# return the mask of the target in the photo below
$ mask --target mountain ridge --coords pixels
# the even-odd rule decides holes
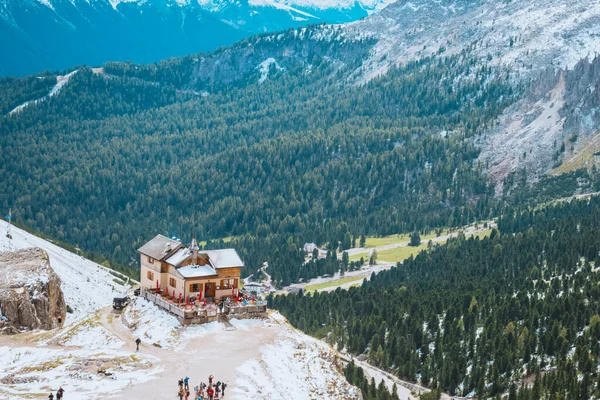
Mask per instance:
[[[238,1],[212,0],[206,2],[169,0],[121,1],[95,0],[4,0],[0,5],[0,48],[11,56],[0,61],[0,75],[12,75],[21,76],[45,70],[60,70],[82,64],[97,66],[109,61],[122,61],[131,60],[138,63],[156,62],[162,59],[194,53],[211,51],[222,46],[227,46],[255,34],[282,30],[317,23],[338,23],[351,21],[364,17],[386,5],[385,0],[362,3],[358,1],[318,2],[300,1],[297,6],[294,2],[274,0],[242,0]]]

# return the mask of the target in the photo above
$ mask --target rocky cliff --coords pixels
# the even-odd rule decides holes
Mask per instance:
[[[51,329],[63,326],[66,315],[66,306],[61,286],[61,280],[51,267],[48,254],[40,248],[31,248],[10,252],[0,252],[0,309],[2,316],[0,320],[0,333],[16,333],[20,330],[29,329]]]
[[[525,171],[528,181],[535,181],[545,174],[567,172],[586,167],[590,168],[598,163],[598,153],[600,149],[600,137],[598,128],[600,121],[600,57],[593,60],[583,59],[571,69],[556,71],[550,67],[531,83],[526,96],[506,109],[493,128],[477,139],[482,151],[479,158],[489,173],[491,180],[495,185],[498,193],[503,192],[503,180],[509,175],[518,171]]]

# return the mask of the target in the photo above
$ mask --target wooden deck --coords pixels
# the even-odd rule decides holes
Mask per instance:
[[[266,302],[259,302],[256,304],[250,304],[246,305],[239,303],[224,303],[223,312],[213,303],[209,304],[205,307],[202,305],[188,305],[176,303],[166,299],[150,290],[142,288],[140,295],[149,301],[155,304],[166,311],[176,316],[181,323],[185,325],[192,324],[201,324],[216,321],[220,318],[235,318],[239,319],[254,318],[265,318],[267,315],[267,309]]]

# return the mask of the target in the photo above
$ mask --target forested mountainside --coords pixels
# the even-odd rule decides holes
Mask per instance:
[[[484,123],[500,112],[513,96],[514,88],[506,83],[508,75],[474,63],[465,55],[425,60],[396,69],[363,87],[340,85],[338,80],[349,70],[323,57],[314,57],[312,69],[287,67],[285,72],[273,67],[262,82],[256,70],[254,80],[242,87],[222,86],[219,91],[204,96],[136,78],[121,78],[81,68],[58,95],[0,120],[1,141],[0,170],[6,188],[0,194],[1,208],[12,208],[16,221],[89,251],[100,253],[116,264],[137,266],[134,249],[158,232],[190,239],[192,235],[205,240],[235,235],[234,243],[253,272],[267,260],[274,280],[284,284],[319,273],[298,268],[305,258],[300,246],[307,241],[351,244],[346,238],[363,234],[385,234],[442,226],[458,226],[490,215],[490,188],[474,161],[479,153],[467,139]],[[467,73],[480,79],[459,79]]]
[[[265,0],[251,1],[212,0],[206,1],[188,0],[1,0],[0,5],[0,48],[3,54],[11,56],[0,58],[0,75],[22,76],[46,70],[60,70],[81,64],[100,65],[108,61],[122,61],[129,60],[139,63],[154,62],[165,58],[212,50],[222,46],[230,45],[252,35],[319,23],[340,23],[357,20],[385,6],[385,1],[295,1]]]
[[[508,106],[524,98],[536,82],[566,76],[574,98],[586,82],[595,88],[594,72],[561,75],[543,60],[556,56],[557,48],[589,37],[588,24],[599,14],[592,3],[588,9],[576,8],[577,21],[569,19],[570,35],[551,43],[537,41],[566,11],[559,0],[544,5],[534,2],[504,3],[490,15],[495,18],[519,15],[514,24],[501,31],[488,19],[473,13],[489,11],[494,2],[435,2],[423,0],[417,3],[399,2],[364,20],[341,26],[320,25],[252,37],[227,48],[146,65],[112,62],[98,68],[81,67],[68,75],[47,74],[1,80],[0,171],[6,189],[0,193],[0,207],[13,210],[17,222],[134,271],[138,267],[134,249],[158,232],[190,240],[193,235],[210,241],[207,246],[223,246],[214,240],[231,236],[252,273],[266,261],[273,279],[281,285],[323,274],[331,265],[303,265],[302,243],[313,242],[341,251],[347,249],[361,234],[376,235],[458,226],[496,215],[504,200],[513,204],[594,187],[595,173],[577,172],[547,180],[517,166],[499,180],[489,179],[493,164],[483,157],[480,150],[507,131],[494,132],[499,117],[512,118]],[[451,21],[464,24],[470,33],[432,50],[431,39],[455,30]],[[516,22],[548,11],[548,19],[534,21],[531,32]],[[538,139],[533,134],[527,142],[510,147],[511,154],[521,154]],[[573,135],[559,134],[556,146],[578,145]],[[428,51],[398,54],[402,41]],[[578,106],[572,101],[555,106],[560,115]],[[548,192],[544,186],[526,187],[534,178],[559,190]],[[511,199],[496,197],[506,182]],[[569,60],[585,51],[585,46],[569,51]],[[508,39],[510,30],[524,31],[522,37]],[[594,105],[594,94],[585,104]]]
[[[596,231],[600,223],[600,196],[533,209],[506,208],[499,219],[498,228],[486,239],[458,237],[441,246],[436,245],[390,270],[373,276],[360,287],[332,292],[270,297],[270,305],[278,309],[298,328],[319,337],[324,337],[337,347],[355,355],[365,355],[370,362],[402,378],[458,395],[480,398],[506,396],[510,399],[590,399],[599,396],[600,318],[599,286],[600,238]],[[352,368],[346,372],[351,374],[350,381],[361,381]]]

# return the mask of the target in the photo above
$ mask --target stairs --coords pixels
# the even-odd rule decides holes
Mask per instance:
[[[235,326],[232,325],[229,320],[228,316],[223,314],[220,314],[218,320],[225,325],[225,330],[228,331],[232,331],[236,330]]]

